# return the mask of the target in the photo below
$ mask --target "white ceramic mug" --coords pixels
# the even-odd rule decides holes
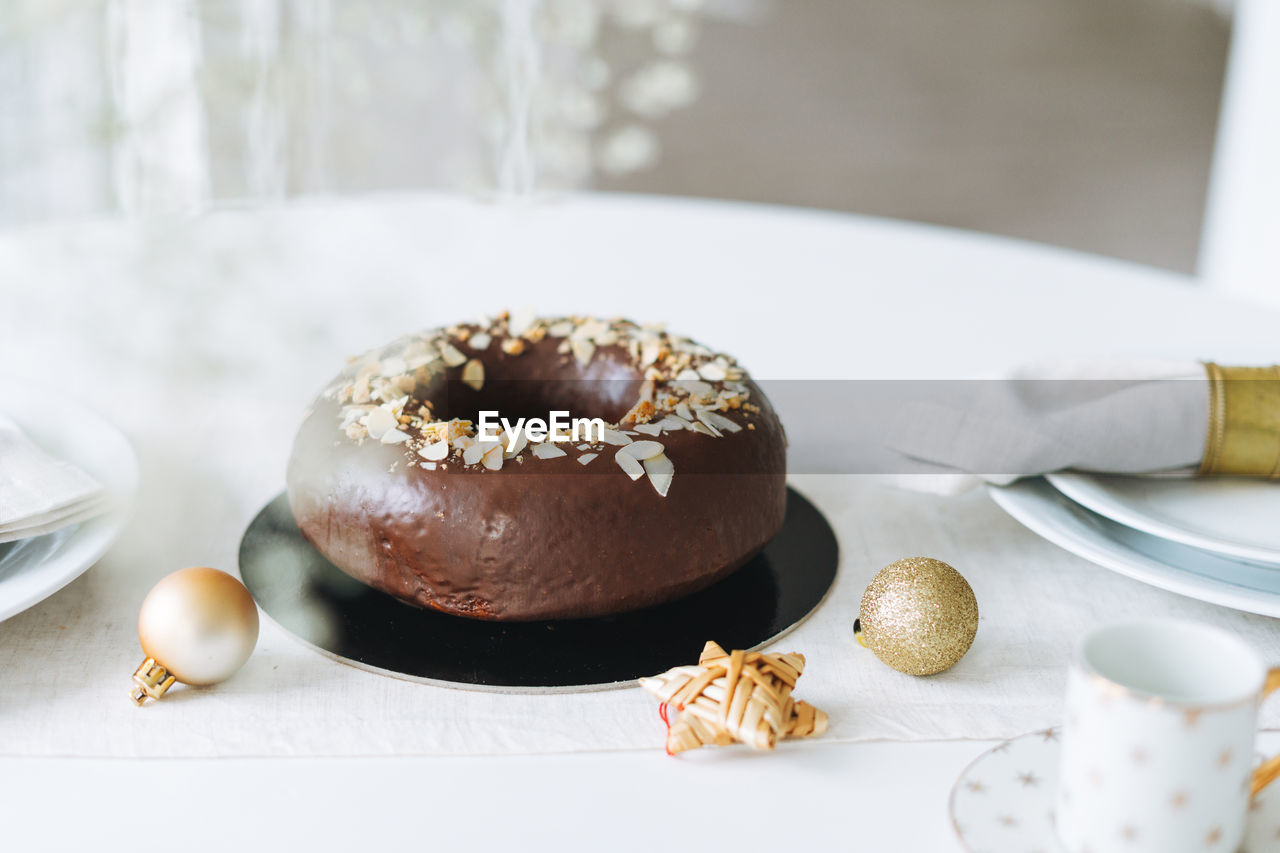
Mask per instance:
[[[1280,757],[1254,768],[1254,744],[1260,700],[1280,685],[1280,668],[1269,670],[1247,644],[1230,633],[1200,624],[1175,621],[1140,621],[1111,625],[1091,632],[1080,641],[1069,674],[1061,767],[1054,815],[1059,837],[1068,853],[1236,851],[1242,842],[1250,797],[1280,774]]]

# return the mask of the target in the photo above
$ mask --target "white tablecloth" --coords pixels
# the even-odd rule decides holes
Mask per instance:
[[[737,355],[756,374],[772,378],[960,377],[1038,358],[1095,355],[1209,356],[1228,362],[1275,360],[1274,318],[1195,293],[1172,276],[1002,241],[833,216],[627,199],[581,199],[531,211],[503,211],[444,200],[392,198],[356,204],[314,204],[275,213],[230,212],[150,229],[114,222],[44,228],[0,237],[0,370],[76,395],[118,423],[135,442],[143,471],[138,507],[126,533],[100,564],[53,598],[0,625],[0,755],[152,756],[489,754],[661,748],[664,731],[651,698],[637,689],[574,695],[495,695],[432,688],[358,671],[317,655],[267,621],[255,656],[234,680],[207,690],[177,688],[163,701],[139,711],[124,696],[140,654],[134,628],[138,603],[153,582],[172,569],[199,563],[234,570],[239,536],[258,509],[282,488],[284,462],[301,408],[345,356],[404,332],[530,301],[541,309],[659,319]],[[899,491],[852,476],[803,475],[792,480],[830,518],[839,538],[842,559],[836,588],[821,609],[777,647],[805,652],[809,665],[796,693],[831,714],[830,741],[1003,737],[1057,723],[1067,653],[1079,632],[1108,619],[1157,614],[1194,618],[1240,631],[1270,660],[1280,660],[1280,623],[1185,599],[1106,572],[1035,537],[999,511],[981,491],[951,499]],[[910,554],[935,556],[959,567],[975,588],[982,616],[976,644],[957,668],[922,680],[892,672],[853,642],[851,630],[863,587],[881,566]],[[1280,724],[1280,709],[1269,708],[1266,723]]]

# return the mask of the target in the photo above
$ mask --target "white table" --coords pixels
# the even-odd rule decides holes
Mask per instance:
[[[526,210],[497,210],[434,197],[393,196],[340,202],[318,201],[271,213],[227,212],[189,223],[92,222],[0,234],[0,365],[22,378],[86,374],[84,400],[120,423],[139,445],[144,481],[136,518],[104,562],[55,598],[0,626],[0,820],[8,849],[137,847],[161,836],[196,849],[336,849],[358,845],[459,845],[484,841],[503,849],[711,849],[736,836],[745,849],[952,850],[945,798],[955,777],[993,741],[790,744],[768,756],[730,749],[672,761],[657,749],[511,756],[341,756],[186,758],[145,741],[150,722],[119,725],[115,704],[138,654],[129,637],[136,599],[162,571],[193,563],[234,564],[235,532],[279,487],[293,424],[288,420],[334,369],[332,357],[312,362],[298,353],[352,353],[415,326],[532,301],[543,311],[660,317],[740,357],[767,378],[964,377],[1036,358],[1088,355],[1186,356],[1189,346],[1226,363],[1275,360],[1277,316],[1200,291],[1178,275],[993,237],[832,214],[626,197],[586,197]],[[377,678],[320,660],[267,624],[254,662],[226,688],[182,705],[235,714],[277,678],[295,691],[324,690],[288,675],[303,670],[358,688]],[[177,432],[155,422],[157,388],[180,396],[207,379],[213,406],[243,405],[233,423],[254,425],[262,444],[241,456],[209,430]],[[1131,583],[1087,567],[1008,523],[1023,558],[1062,562],[1102,583]],[[6,643],[14,661],[47,654],[52,681],[3,674]],[[390,308],[334,317],[343,299],[401,293]],[[156,298],[120,317],[111,288],[153,287]],[[101,631],[111,654],[77,648],[81,668],[59,656],[90,630]],[[218,376],[279,371],[281,382],[239,386]],[[757,333],[763,321],[784,338],[808,344],[778,347]],[[823,608],[845,619],[849,590]],[[167,760],[103,758],[132,750]],[[173,402],[187,412],[203,399],[192,393]],[[966,508],[998,517],[977,495]],[[791,811],[795,821],[775,824],[768,814]],[[805,677],[821,693],[817,664]],[[359,296],[340,295],[355,280]]]

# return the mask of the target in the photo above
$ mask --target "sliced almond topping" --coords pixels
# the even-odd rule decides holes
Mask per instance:
[[[442,461],[447,458],[450,451],[449,443],[444,440],[438,440],[424,446],[417,451],[419,456],[426,460],[433,461]]]
[[[692,422],[690,429],[697,432],[714,437],[720,437],[720,433],[701,421]]]
[[[466,356],[451,344],[446,341],[441,343],[439,347],[442,359],[448,367],[456,367],[461,365],[467,361]]]
[[[536,310],[531,306],[526,305],[513,310],[508,318],[508,334],[512,337],[518,337],[524,334],[534,323],[537,319]]]
[[[484,382],[484,368],[482,363],[477,359],[472,359],[466,362],[462,372],[462,381],[469,386],[478,391],[482,389]]]
[[[406,372],[408,368],[405,359],[398,357],[393,357],[382,360],[380,364],[379,371],[380,375],[386,377],[392,377]]]
[[[741,431],[741,426],[734,421],[715,412],[710,410],[703,409],[698,412],[698,418],[714,429],[735,433]]]
[[[639,460],[645,460],[663,454],[665,449],[663,445],[658,442],[649,440],[641,440],[628,445],[621,449],[619,452],[625,452]]]
[[[645,472],[644,468],[640,461],[628,453],[620,449],[614,456],[615,460],[625,473],[629,476],[632,481],[639,479]]]
[[[698,371],[702,379],[713,382],[724,381],[727,377],[727,373],[725,368],[719,364],[712,362],[701,366]]]
[[[577,458],[577,462],[585,466],[599,455],[595,453],[586,453],[581,455]]]
[[[356,441],[368,436],[388,444],[408,444],[410,465],[444,463],[453,452],[473,465],[481,462],[500,469],[502,459],[552,458],[566,454],[551,441],[538,453],[540,444],[520,434],[507,450],[507,434],[478,448],[473,425],[468,421],[438,419],[430,403],[416,401],[406,409],[408,398],[438,380],[444,368],[458,368],[462,381],[478,392],[486,386],[482,353],[500,342],[502,351],[515,357],[547,337],[554,338],[556,351],[587,367],[601,346],[614,346],[643,377],[635,405],[596,440],[583,447],[582,465],[598,454],[602,443],[620,448],[618,462],[630,476],[638,469],[624,459],[640,462],[666,455],[657,439],[665,432],[685,429],[716,437],[754,427],[730,417],[735,411],[747,419],[761,408],[751,403],[746,374],[733,358],[713,351],[687,338],[668,335],[661,326],[639,326],[627,320],[570,316],[551,320],[537,317],[532,308],[524,307],[467,325],[460,324],[410,338],[351,359],[337,384],[324,393],[342,405],[341,429]],[[663,463],[659,463],[656,485],[665,494]]]
[[[547,459],[566,456],[566,452],[554,444],[547,442],[534,445],[532,452],[535,457],[542,459]]]
[[[424,351],[406,357],[406,366],[408,370],[416,371],[420,368],[429,367],[433,367],[438,359],[437,353]]]
[[[369,411],[359,422],[366,427],[370,436],[376,439],[381,439],[386,432],[396,428],[398,424],[398,419],[389,406],[380,406]]]
[[[410,436],[406,433],[398,429],[392,429],[383,433],[380,439],[381,443],[386,444],[400,444],[408,440]]]
[[[481,457],[481,461],[485,468],[492,470],[500,470],[503,465],[504,458],[502,445],[498,443],[493,443],[493,446],[487,448]]]
[[[595,318],[586,320],[576,327],[571,335],[571,339],[584,340],[593,339],[609,331],[607,324]]]
[[[425,461],[420,463],[419,467],[429,470],[433,471],[437,469],[437,464],[434,462]]]
[[[591,361],[595,351],[595,346],[590,340],[575,337],[570,339],[570,345],[574,356],[581,366],[587,366]]]
[[[712,394],[714,390],[710,384],[697,379],[690,380],[678,380],[675,385],[683,389],[692,395],[703,395]]]
[[[640,349],[640,368],[646,368],[653,364],[658,358],[661,351],[661,343],[657,340],[649,340],[641,344]]]
[[[669,415],[657,424],[665,431],[676,431],[684,429],[689,429],[691,426],[690,422],[676,415]]]
[[[372,410],[372,406],[359,406],[354,405],[344,407],[341,428],[345,429],[348,426],[359,421]]]
[[[627,445],[632,443],[632,439],[623,433],[609,428],[605,428],[602,434],[603,442],[610,445],[621,446]]]
[[[670,459],[662,454],[643,460],[643,466],[652,484],[660,496],[664,497],[668,494],[674,475],[674,467]]]

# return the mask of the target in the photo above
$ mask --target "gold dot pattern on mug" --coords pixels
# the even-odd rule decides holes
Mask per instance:
[[[1027,853],[1031,851],[1058,853],[1063,849],[1054,830],[1054,803],[1061,751],[1060,730],[1055,728],[1031,733],[1002,743],[984,753],[963,772],[951,792],[950,810],[953,826],[965,851],[994,853]],[[1251,803],[1248,828],[1242,853],[1269,853],[1280,848],[1280,790],[1266,789]],[[1136,818],[1112,827],[1112,839],[1123,849],[1142,850],[1144,828]],[[1252,766],[1261,756],[1240,756],[1225,749],[1217,755],[1223,773],[1243,772],[1248,783]],[[1222,850],[1223,827],[1206,824],[1193,840],[1193,849]],[[1192,806],[1189,793],[1175,787],[1169,791],[1166,802],[1171,815]],[[1138,745],[1127,754],[1137,764],[1153,761],[1156,747]]]

